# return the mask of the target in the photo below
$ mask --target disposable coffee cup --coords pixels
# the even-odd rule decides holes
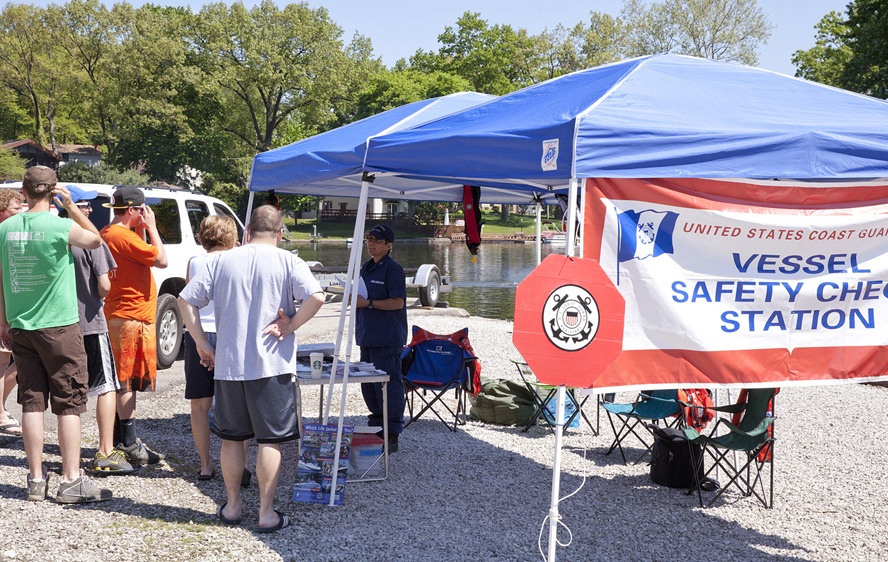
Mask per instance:
[[[321,378],[322,374],[323,359],[324,357],[323,353],[319,352],[314,352],[310,354],[311,378]]]

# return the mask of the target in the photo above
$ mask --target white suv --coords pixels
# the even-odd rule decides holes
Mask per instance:
[[[208,215],[225,215],[234,219],[238,229],[238,240],[243,240],[243,225],[232,210],[222,201],[190,190],[147,187],[140,187],[145,194],[146,202],[155,211],[157,227],[168,257],[168,267],[163,269],[152,268],[158,293],[156,322],[157,340],[157,368],[162,369],[169,368],[179,355],[181,349],[184,327],[177,305],[177,298],[185,283],[188,260],[193,256],[205,252],[197,239],[201,221]],[[97,192],[97,198],[90,200],[93,210],[89,218],[99,230],[111,222],[113,210],[101,206],[109,201],[115,185],[62,182],[68,185],[74,185],[83,190]],[[16,188],[22,186],[19,182],[5,187]]]

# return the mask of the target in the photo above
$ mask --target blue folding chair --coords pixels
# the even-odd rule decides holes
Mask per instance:
[[[627,462],[623,447],[623,441],[631,435],[635,436],[645,448],[644,453],[632,464],[637,464],[650,452],[654,442],[654,434],[647,424],[665,421],[674,416],[675,420],[665,425],[677,426],[680,422],[681,407],[677,399],[677,390],[673,389],[652,391],[648,393],[640,393],[638,399],[631,403],[618,403],[604,402],[600,405],[605,409],[615,437],[606,455],[611,454],[614,449],[619,449],[623,462]],[[618,419],[621,423],[619,430],[615,423],[614,418]],[[639,427],[643,429],[641,433],[637,431]]]
[[[437,335],[414,325],[412,339],[402,354],[402,371],[410,419],[403,427],[408,426],[427,412],[433,413],[450,431],[456,431],[458,425],[465,425],[466,403],[466,392],[476,394],[480,389],[480,365],[472,350],[468,337],[468,327],[449,335]],[[445,394],[450,390],[454,391],[457,405],[453,406],[444,401]],[[421,409],[414,415],[414,403],[417,396],[421,401]],[[450,416],[454,419],[451,425]]]

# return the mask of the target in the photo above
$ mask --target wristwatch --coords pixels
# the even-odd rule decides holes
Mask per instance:
[[[373,302],[373,300],[368,300],[368,303],[367,308],[370,309],[374,309]]]

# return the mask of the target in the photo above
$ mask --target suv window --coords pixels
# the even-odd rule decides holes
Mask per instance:
[[[203,219],[210,215],[209,210],[206,204],[202,202],[193,200],[186,200],[185,204],[187,215],[194,239],[199,243],[199,239],[198,235],[200,230],[200,226]]]
[[[217,215],[226,216],[234,220],[238,233],[237,241],[243,241],[244,237],[244,232],[240,222],[227,207],[214,202],[213,206]]]
[[[182,244],[182,236],[178,206],[176,199],[147,198],[146,202],[152,209],[155,213],[158,232],[164,244]]]

